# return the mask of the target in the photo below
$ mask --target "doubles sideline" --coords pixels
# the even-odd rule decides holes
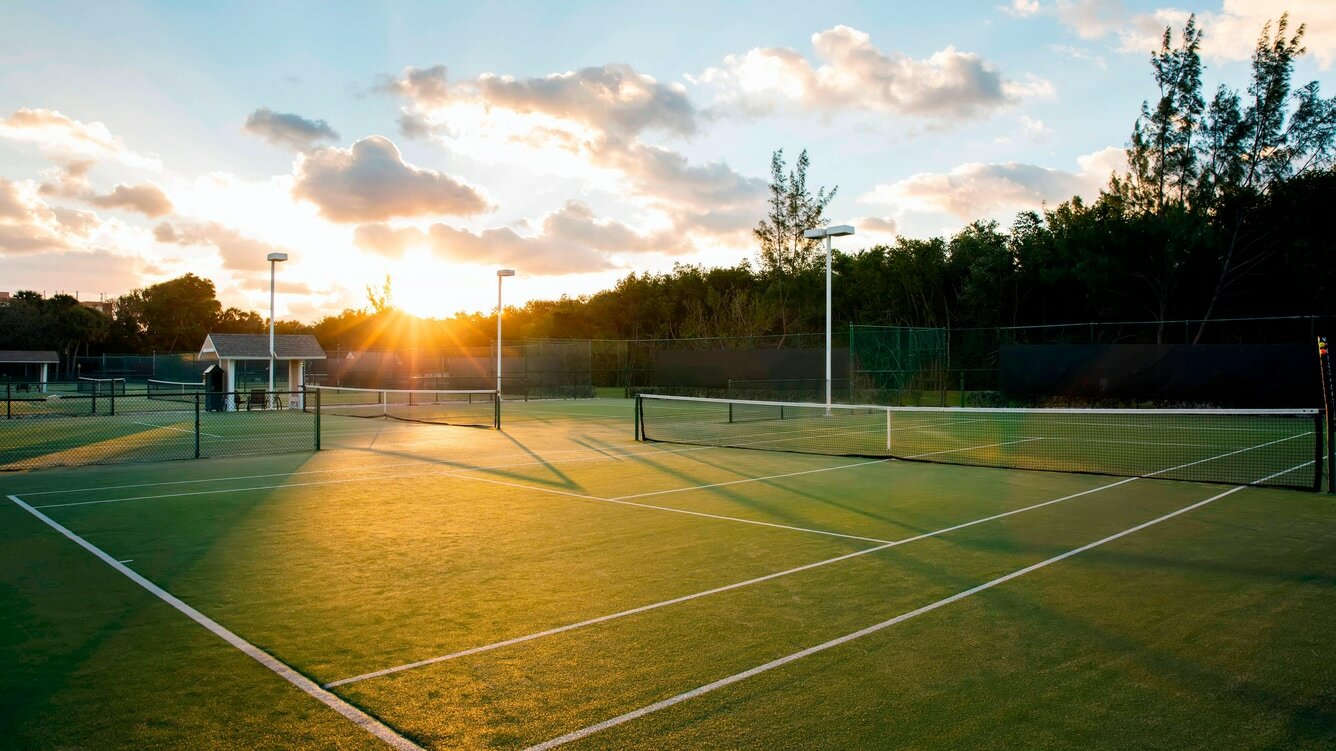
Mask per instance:
[[[758,577],[565,625],[484,645],[337,680],[323,684],[326,689],[383,676],[542,638],[681,603],[769,581],[970,527],[1041,508],[1129,483],[1140,478],[1127,478],[1112,483],[1023,507],[909,537],[887,542],[883,544]]]
[[[895,541],[877,540],[873,538],[853,538],[879,543],[877,546],[751,579],[613,613],[456,652],[415,661],[329,682],[323,685],[330,688],[417,668],[570,631],[632,615],[772,580],[916,541],[933,537],[1124,485],[1139,479],[1147,478],[1271,445],[1274,441],[1216,456],[1178,465],[1137,477],[1127,478],[1075,493]],[[611,499],[593,499],[622,503],[628,499],[774,479],[825,470],[811,470],[772,477],[732,481],[684,489],[672,489]],[[1296,467],[1271,475],[1255,482],[1259,483],[1312,464],[1310,460]],[[804,531],[818,531],[759,522],[764,525]],[[886,459],[838,467],[847,468],[882,462]],[[656,509],[679,511],[670,507],[648,506]],[[482,480],[507,484],[502,481]]]
[[[16,496],[8,495],[9,500],[57,532],[69,539],[136,584],[208,630],[241,652],[270,670],[295,687],[329,707],[344,717],[394,748],[404,751],[424,751],[419,746],[371,716],[318,685],[275,657],[262,650],[129,568],[83,538],[48,517]]]
[[[1309,461],[1291,468],[1230,489],[1208,498],[1105,537],[1011,572],[916,609],[901,614],[851,633],[841,636],[662,700],[531,746],[525,751],[546,751],[662,710],[821,652],[837,647],[946,606],[1067,559],[1207,505],[1239,491],[1313,464]]]

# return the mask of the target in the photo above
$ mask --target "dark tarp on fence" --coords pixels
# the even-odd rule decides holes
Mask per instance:
[[[661,350],[654,353],[653,374],[654,385],[695,388],[727,388],[731,380],[757,381],[799,379],[825,379],[825,349],[749,349],[745,350]],[[849,353],[847,348],[832,349],[833,379],[847,381]]]
[[[1203,345],[1005,345],[1000,348],[1000,389],[1010,396],[1194,403],[1233,407],[1305,408],[1321,406],[1321,389],[1314,346],[1291,344]]]

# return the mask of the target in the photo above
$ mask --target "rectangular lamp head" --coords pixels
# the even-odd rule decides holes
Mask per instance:
[[[496,271],[497,277],[510,277],[515,276],[515,270],[511,269],[501,269]]]
[[[852,235],[855,233],[854,227],[847,225],[836,225],[830,227],[805,230],[804,237],[808,239],[818,239],[828,237],[832,237]]]
[[[280,262],[288,260],[288,254],[281,252],[272,252],[267,255],[267,260],[271,262]]]

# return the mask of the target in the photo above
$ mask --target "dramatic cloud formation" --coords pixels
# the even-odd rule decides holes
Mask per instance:
[[[680,83],[663,84],[627,65],[612,64],[542,77],[521,79],[488,74],[450,86],[445,66],[406,69],[401,77],[384,83],[384,89],[404,96],[424,107],[437,107],[454,102],[474,100],[520,113],[539,113],[558,119],[582,124],[614,136],[623,137],[635,136],[647,130],[660,130],[679,135],[689,135],[696,131],[698,114]],[[409,120],[405,128],[420,133],[421,122]]]
[[[847,26],[838,26],[812,35],[813,48],[823,64],[814,67],[800,52],[785,48],[755,48],[744,54],[728,56],[721,67],[708,69],[694,80],[717,89],[719,104],[761,113],[784,103],[812,111],[858,110],[947,119],[970,118],[1017,102],[1023,96],[1051,96],[1051,84],[1033,77],[1022,83],[1004,79],[997,67],[976,55],[947,47],[922,60],[899,53],[885,53],[873,45],[868,34]]]
[[[513,162],[563,175],[582,172],[592,179],[611,174],[626,197],[667,217],[679,234],[704,233],[720,238],[739,235],[749,227],[764,202],[765,181],[740,176],[721,161],[694,166],[676,151],[643,142],[642,136],[651,130],[686,137],[697,130],[701,119],[680,85],[660,83],[626,65],[610,65],[566,73],[526,79],[491,75],[450,83],[444,66],[406,69],[400,77],[382,83],[382,89],[407,97],[410,106],[399,117],[402,130],[415,136],[429,134],[453,150],[493,159],[508,155]]]
[[[487,211],[490,207],[482,194],[472,186],[442,173],[415,167],[404,162],[397,148],[389,139],[379,136],[370,136],[355,143],[350,149],[324,148],[305,153],[299,158],[293,195],[316,204],[324,217],[337,222],[368,222],[400,217],[431,215],[471,216]]]
[[[134,153],[101,122],[82,123],[54,110],[24,108],[18,110],[8,118],[0,119],[0,138],[31,143],[51,155],[72,160],[90,160],[113,159],[129,166],[160,170],[161,164],[156,157]]]
[[[256,271],[268,269],[266,257],[270,252],[288,252],[284,249],[249,237],[233,229],[214,222],[174,225],[164,222],[154,227],[153,236],[158,242],[185,246],[210,246],[216,249],[225,268],[243,271]]]
[[[966,163],[946,173],[920,173],[892,184],[879,185],[858,200],[863,203],[884,204],[898,211],[945,212],[966,221],[1013,211],[1037,209],[1045,203],[1053,204],[1069,199],[1074,195],[1091,196],[1106,184],[1111,173],[1125,168],[1125,157],[1122,149],[1110,148],[1077,159],[1080,171],[1071,172],[1015,162],[998,164]]]
[[[244,126],[245,130],[271,143],[304,151],[321,141],[337,141],[340,136],[323,120],[310,120],[292,113],[277,113],[266,107],[261,107],[248,116]]]
[[[358,247],[389,257],[402,257],[409,248],[428,247],[439,257],[453,261],[478,264],[521,265],[532,273],[561,274],[606,270],[618,267],[614,256],[639,253],[681,254],[695,250],[689,241],[670,232],[641,233],[620,222],[598,219],[590,207],[578,201],[568,201],[562,208],[545,216],[537,233],[523,236],[510,227],[490,229],[475,233],[437,223],[424,230],[411,227],[396,228],[383,224],[362,225],[355,230],[354,237]]]

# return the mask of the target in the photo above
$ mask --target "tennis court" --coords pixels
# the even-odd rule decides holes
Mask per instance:
[[[1336,744],[1336,508],[1328,494],[1246,485],[1259,480],[1311,485],[1315,457],[1304,420],[1227,430],[1231,439],[1176,440],[1134,425],[1113,441],[1168,444],[1161,470],[1204,459],[1256,476],[1204,482],[976,467],[1019,445],[1072,443],[1029,421],[983,436],[952,426],[943,430],[962,465],[727,447],[739,435],[779,438],[798,422],[755,414],[704,433],[694,407],[638,415],[649,442],[634,441],[638,417],[631,399],[505,403],[501,430],[327,416],[319,452],[3,474],[4,597],[1,725],[16,747],[601,748],[1329,748]],[[878,413],[877,444],[938,429],[891,424]],[[1256,464],[1225,453],[1267,444],[1286,447]],[[838,430],[825,423],[798,441],[823,441]]]

